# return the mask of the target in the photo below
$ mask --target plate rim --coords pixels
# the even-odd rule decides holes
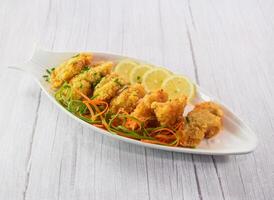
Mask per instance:
[[[208,149],[191,148],[181,147],[172,147],[154,144],[146,143],[136,140],[117,135],[118,134],[113,134],[107,131],[94,126],[82,120],[76,116],[71,113],[60,104],[55,99],[46,89],[42,83],[40,78],[31,73],[31,74],[42,90],[56,106],[63,111],[73,119],[86,127],[91,129],[96,134],[100,133],[102,136],[106,135],[116,140],[126,142],[132,144],[149,148],[154,149],[162,150],[172,152],[184,153],[204,155],[237,155],[250,153],[254,151],[258,145],[258,137],[250,127],[239,117],[235,114],[231,108],[224,104],[220,101],[213,95],[209,94],[206,90],[202,88],[197,84],[195,84],[199,93],[217,102],[221,105],[236,118],[236,120],[240,122],[248,132],[250,134],[249,139],[253,139],[248,146],[249,148],[239,150],[235,151],[226,149],[222,150],[215,151]],[[27,66],[30,62],[36,65],[38,64],[32,60],[38,52],[56,53],[65,54],[73,54],[78,53],[82,51],[56,51],[45,50],[37,47],[32,56],[28,61],[21,65]],[[89,51],[84,51],[82,52],[89,52],[93,54],[98,54],[108,56],[116,57],[120,59],[123,58],[127,58],[144,63],[150,64],[149,62],[136,58],[130,57],[126,55],[116,54],[111,52]],[[23,69],[18,64],[18,68]],[[22,70],[27,71],[26,68]]]

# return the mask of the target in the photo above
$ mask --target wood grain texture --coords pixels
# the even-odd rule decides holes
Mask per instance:
[[[221,0],[203,1],[127,0],[77,1],[70,0],[46,1],[35,1],[3,0],[0,5],[0,56],[1,60],[0,75],[0,141],[0,199],[160,199],[219,199],[271,199],[274,194],[274,150],[273,146],[274,116],[273,96],[274,70],[272,53],[274,41],[274,5],[272,1],[231,1]],[[260,144],[255,152],[247,155],[231,156],[198,156],[154,150],[136,146],[113,140],[82,127],[59,111],[47,98],[29,76],[13,71],[6,70],[6,66],[23,61],[30,57],[36,45],[51,50],[84,50],[107,51],[131,56],[164,66],[175,72],[187,75],[232,108],[237,113],[256,131],[260,140]]]

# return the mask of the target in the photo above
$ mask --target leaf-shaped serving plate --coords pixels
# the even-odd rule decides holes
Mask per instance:
[[[45,93],[46,93],[50,100],[65,113],[83,125],[93,130],[98,133],[126,142],[136,145],[169,151],[198,154],[214,155],[237,154],[249,153],[255,149],[257,145],[257,138],[253,131],[246,125],[231,111],[225,106],[212,97],[207,94],[204,90],[197,86],[196,90],[197,94],[193,102],[208,101],[214,101],[220,104],[224,111],[223,128],[217,136],[207,140],[203,140],[199,146],[195,148],[171,147],[154,144],[145,143],[117,135],[91,125],[73,115],[57,102],[54,97],[54,91],[50,88],[49,83],[44,80],[42,76],[45,74],[46,69],[51,68],[58,65],[79,52],[52,52],[41,50],[36,50],[32,58],[28,62],[14,67],[9,67],[24,71],[32,75]],[[106,60],[110,60],[117,63],[120,60],[128,57],[106,53],[92,52],[94,56],[94,61]],[[147,63],[133,58],[128,58],[142,63]]]

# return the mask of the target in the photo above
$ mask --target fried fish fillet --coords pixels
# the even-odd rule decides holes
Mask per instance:
[[[195,107],[192,111],[188,113],[187,117],[190,123],[195,126],[205,130],[205,138],[210,138],[214,136],[219,132],[222,127],[222,122],[223,112],[219,105],[213,102],[204,102],[195,106]]]
[[[95,86],[100,80],[103,77],[110,73],[113,66],[113,63],[111,62],[105,62],[93,68],[89,68],[85,71],[83,71],[79,74],[72,78],[69,84],[70,84],[72,89],[71,98],[76,100],[81,99],[81,95],[76,91],[79,91],[84,94],[86,95],[90,95],[92,91],[92,87],[93,85]]]
[[[152,110],[153,109],[158,121],[159,121],[161,126],[165,126],[170,127],[174,126],[183,116],[184,109],[187,103],[187,97],[183,96],[182,98],[178,98],[170,100],[166,102],[153,102],[151,106]]]
[[[134,117],[138,119],[143,122],[148,122],[148,120],[152,120],[155,119],[155,115],[153,110],[151,107],[152,103],[155,102],[166,102],[168,98],[168,94],[162,90],[158,90],[153,92],[152,92],[145,95],[144,98],[142,98],[137,106],[131,114]]]
[[[113,113],[117,113],[120,108],[128,113],[131,113],[136,107],[138,103],[139,100],[144,97],[145,93],[145,91],[144,87],[140,84],[135,84],[130,86],[121,92],[118,96],[114,97],[110,103],[110,111]]]
[[[193,110],[186,115],[184,122],[184,127],[176,132],[180,139],[180,146],[187,147],[195,147],[200,144],[203,138],[210,138],[217,134],[220,130],[222,127],[222,122],[223,112],[219,105],[213,102],[202,102],[204,103],[197,104]]]
[[[127,81],[118,75],[114,73],[112,73],[101,79],[101,80],[96,86],[93,93],[94,99],[102,100],[105,101],[109,101],[118,94],[118,91],[127,84],[128,84]]]
[[[212,113],[213,114],[220,117],[223,117],[224,114],[223,111],[218,104],[208,101],[210,102],[203,102],[199,104],[195,105],[194,111],[202,110],[206,110],[205,109]]]
[[[92,58],[92,54],[88,53],[81,53],[71,58],[63,63],[57,67],[52,71],[50,79],[51,85],[52,88],[55,89],[59,87],[65,82],[67,82],[71,80],[75,75],[79,74],[84,67],[90,65],[91,62],[93,57]]]
[[[184,128],[180,129],[176,132],[176,134],[180,139],[180,146],[187,147],[189,147],[193,148],[199,145],[203,138],[204,138],[205,134],[205,129],[194,125],[194,124],[189,123],[185,122]]]

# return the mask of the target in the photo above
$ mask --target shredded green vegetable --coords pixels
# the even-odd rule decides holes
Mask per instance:
[[[71,87],[68,83],[64,83],[60,89],[55,93],[55,97],[57,101],[61,103],[62,105],[67,106],[68,106],[68,105],[71,100],[71,96],[72,92]]]
[[[91,102],[97,97],[93,96],[89,98],[90,102],[90,107],[92,110],[89,110],[86,104],[81,100],[74,100],[71,98],[72,90],[71,86],[67,83],[64,83],[60,89],[55,93],[55,97],[57,101],[63,105],[66,109],[74,115],[86,122],[105,129],[111,133],[134,139],[141,140],[147,140],[154,141],[158,144],[172,146],[177,145],[178,139],[176,135],[176,140],[169,143],[163,143],[154,138],[156,131],[166,127],[146,128],[143,122],[136,118],[130,115],[120,112],[114,114],[107,110],[105,113],[98,115],[97,114],[103,111],[106,107],[102,105],[98,104],[96,105]],[[130,121],[135,123],[139,126],[136,129],[132,130],[127,127],[127,122]],[[92,111],[95,113],[91,115],[91,114]]]
[[[70,102],[69,100],[68,106],[69,107],[67,107],[69,111],[75,114],[81,114],[81,115],[86,113],[87,111],[87,107],[82,101],[78,100],[71,100]]]

